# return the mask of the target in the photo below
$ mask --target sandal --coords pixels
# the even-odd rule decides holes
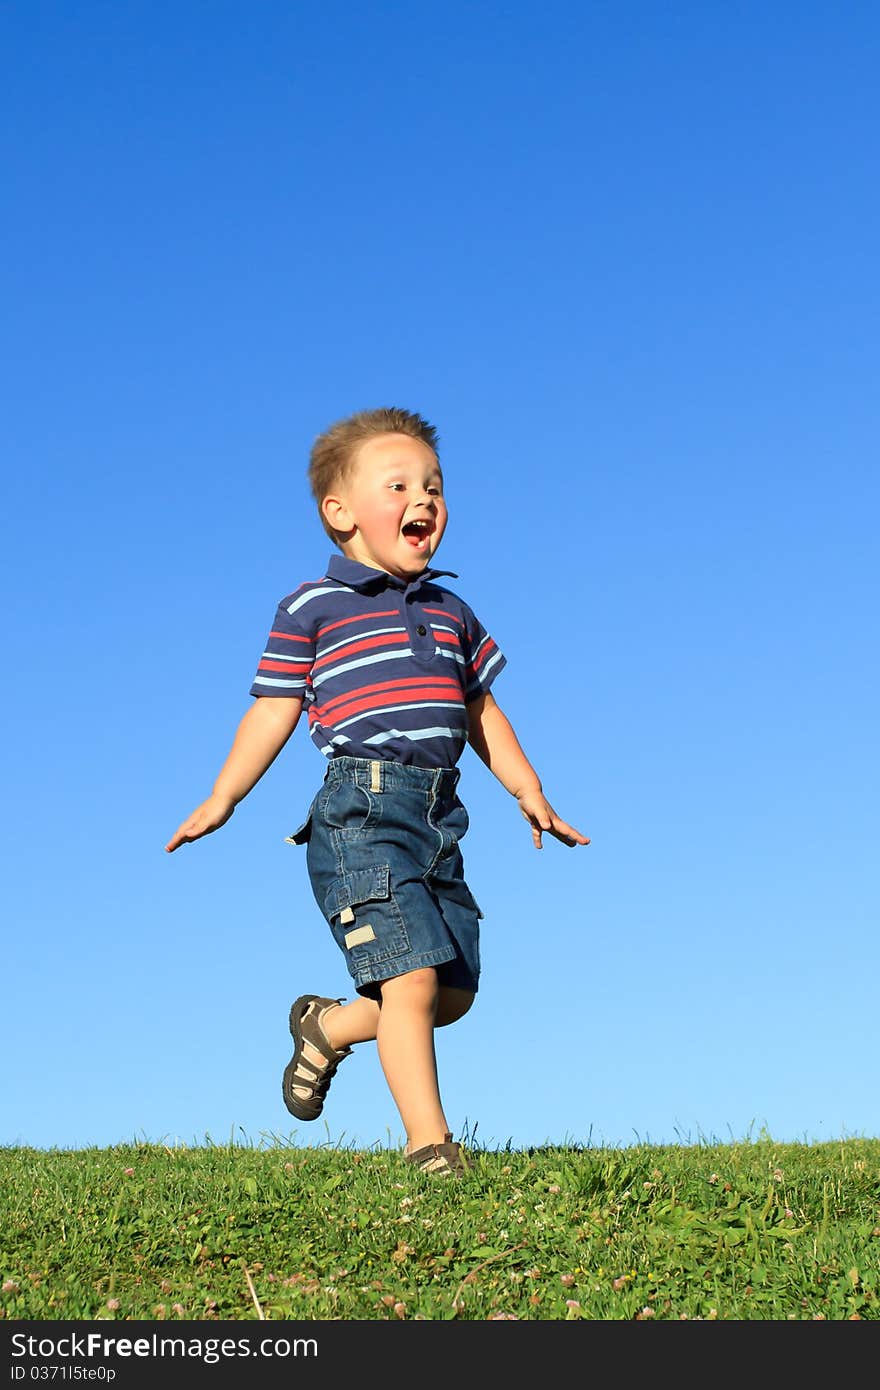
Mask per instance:
[[[445,1142],[438,1144],[429,1144],[410,1153],[404,1152],[405,1161],[417,1167],[422,1171],[444,1176],[461,1177],[470,1167],[458,1142],[452,1142],[452,1133],[445,1135]]]
[[[308,1121],[316,1119],[321,1113],[329,1086],[340,1062],[352,1052],[351,1046],[336,1051],[331,1045],[321,1025],[325,1011],[342,1003],[342,999],[332,999],[311,995],[303,995],[295,1001],[290,1010],[289,1025],[295,1045],[294,1055],[284,1071],[282,1088],[285,1106],[298,1119]],[[323,1062],[317,1063],[305,1055],[306,1044],[321,1056]]]

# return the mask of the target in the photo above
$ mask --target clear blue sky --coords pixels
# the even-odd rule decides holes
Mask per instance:
[[[324,772],[304,725],[223,830],[169,857],[163,844],[210,788],[235,732],[277,600],[323,570],[330,553],[304,478],[310,442],[332,419],[378,403],[418,409],[439,426],[451,521],[438,558],[509,658],[495,689],[559,812],[593,838],[588,849],[535,848],[514,803],[469,749],[461,762],[467,877],[484,910],[482,991],[469,1017],[437,1036],[443,1095],[452,1124],[488,1145],[728,1141],[766,1133],[780,1142],[880,1135],[878,1060],[878,267],[879,10],[870,3],[291,3],[10,3],[0,11],[3,198],[4,713],[2,1142],[52,1148],[150,1141],[399,1144],[402,1130],[371,1045],[340,1069],[322,1121],[298,1126],[281,1103],[289,1004],[300,992],[350,996],[348,975],[311,898],[303,853],[287,845]]]

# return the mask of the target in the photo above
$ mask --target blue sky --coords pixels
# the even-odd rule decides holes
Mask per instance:
[[[768,1134],[778,1142],[878,1135],[878,423],[878,10],[870,4],[528,4],[28,3],[2,7],[3,168],[5,704],[3,1063],[0,1141],[50,1148],[129,1142],[402,1143],[401,1126],[371,1045],[340,1069],[321,1121],[298,1126],[280,1100],[290,1001],[302,992],[350,996],[348,976],[310,895],[303,854],[287,845],[324,772],[303,727],[222,831],[169,857],[162,846],[209,789],[231,743],[278,599],[323,570],[330,553],[304,477],[313,436],[351,410],[387,403],[421,411],[438,426],[451,520],[438,558],[509,659],[495,690],[558,811],[593,839],[587,849],[535,848],[515,804],[468,749],[460,766],[472,826],[463,846],[468,879],[484,910],[482,991],[470,1015],[437,1037],[443,1096],[452,1126],[486,1144],[723,1142]]]

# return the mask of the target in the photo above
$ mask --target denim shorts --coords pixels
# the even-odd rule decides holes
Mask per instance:
[[[307,845],[307,864],[314,897],[343,953],[358,994],[379,998],[379,982],[418,969],[435,966],[440,984],[477,992],[480,969],[479,924],[482,914],[465,881],[459,842],[468,829],[468,813],[456,794],[458,769],[436,769],[339,755],[330,759],[323,785],[313,801],[305,822],[288,841]]]

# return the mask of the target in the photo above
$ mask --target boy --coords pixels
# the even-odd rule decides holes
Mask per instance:
[[[358,996],[351,1002],[309,994],[298,997],[289,1014],[295,1052],[282,1077],[285,1105],[300,1121],[318,1118],[336,1068],[359,1042],[375,1040],[386,1079],[406,1131],[405,1158],[425,1171],[457,1176],[468,1166],[460,1145],[452,1140],[440,1098],[433,1033],[468,1012],[478,988],[480,910],[465,883],[459,841],[468,828],[468,814],[456,794],[458,760],[467,742],[517,801],[539,850],[546,832],[570,847],[590,840],[557,815],[490,688],[506,660],[468,606],[438,580],[453,573],[429,567],[448,522],[435,428],[418,414],[390,408],[362,411],[331,426],[313,445],[308,476],[324,529],[338,547],[322,580],[305,584],[281,601],[250,693],[257,698],[243,718],[210,796],[183,822],[165,848],[170,852],[221,827],[279,754],[307,707],[310,735],[329,762],[324,781],[292,843],[305,844],[312,891],[346,960]]]

